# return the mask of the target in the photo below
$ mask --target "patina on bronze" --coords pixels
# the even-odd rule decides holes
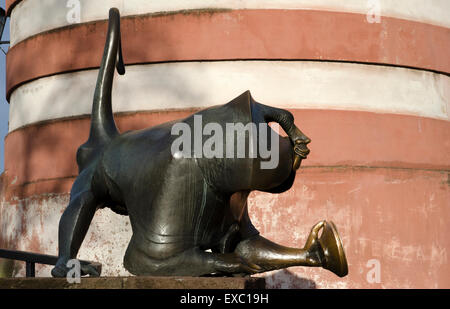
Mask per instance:
[[[252,190],[274,193],[284,192],[292,187],[296,171],[309,152],[307,145],[311,141],[295,126],[292,114],[285,110],[274,108],[255,102],[248,91],[225,105],[208,108],[182,120],[162,124],[151,128],[119,134],[115,124],[111,104],[111,93],[115,66],[120,74],[125,73],[121,50],[120,35],[120,16],[117,9],[111,9],[107,39],[96,87],[93,104],[89,141],[79,147],[77,154],[79,174],[73,185],[69,204],[61,218],[59,228],[59,260],[52,272],[53,277],[65,277],[68,271],[66,264],[68,260],[76,257],[96,209],[107,207],[122,215],[129,215],[133,233],[124,258],[124,267],[134,275],[181,276],[225,275],[241,275],[257,273],[294,266],[307,266],[324,267],[339,276],[345,276],[348,271],[344,251],[335,226],[332,222],[321,221],[314,226],[303,248],[291,248],[279,245],[262,237],[250,221],[247,208],[247,197]],[[171,134],[172,125],[182,122],[193,128],[195,115],[201,115],[204,122],[227,123],[261,123],[278,122],[288,136],[278,139],[279,163],[275,169],[263,169],[259,167],[264,158],[174,158],[171,152],[171,145],[176,137]],[[82,269],[83,275],[99,276],[98,271],[86,264]]]

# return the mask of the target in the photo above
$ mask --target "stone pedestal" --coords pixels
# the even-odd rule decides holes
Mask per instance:
[[[70,283],[64,278],[0,278],[0,289],[265,289],[265,279],[248,277],[242,278],[204,277],[146,277],[110,277],[88,278],[81,278],[80,284]]]

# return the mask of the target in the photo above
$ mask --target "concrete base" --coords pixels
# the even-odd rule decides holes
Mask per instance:
[[[81,278],[80,284],[72,283],[68,283],[65,278],[0,278],[0,289],[265,289],[265,279],[248,277],[243,278],[215,277],[100,277],[98,278]]]

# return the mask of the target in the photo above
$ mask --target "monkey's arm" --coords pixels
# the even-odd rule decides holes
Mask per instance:
[[[68,271],[66,264],[71,259],[75,259],[77,255],[88,229],[97,208],[98,204],[94,196],[90,190],[83,190],[84,187],[89,187],[90,182],[86,182],[86,178],[90,179],[90,173],[82,173],[77,179],[72,189],[70,201],[59,222],[58,241],[59,248],[57,265],[51,271],[52,277],[65,277]],[[92,266],[86,265],[82,265],[82,275],[87,275],[100,276]]]

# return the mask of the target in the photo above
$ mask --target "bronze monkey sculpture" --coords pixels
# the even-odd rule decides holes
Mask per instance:
[[[131,274],[166,276],[241,275],[257,273],[294,266],[313,266],[326,268],[341,277],[347,274],[347,263],[340,239],[333,222],[321,221],[313,227],[303,249],[283,247],[262,237],[250,221],[247,208],[247,197],[252,190],[276,193],[284,192],[292,186],[296,171],[310,151],[306,146],[311,140],[295,126],[292,114],[286,110],[274,108],[255,102],[248,91],[225,105],[208,108],[184,119],[162,124],[148,129],[119,133],[114,122],[111,103],[111,93],[115,66],[120,74],[125,74],[121,47],[119,11],[113,7],[110,11],[107,39],[95,91],[92,110],[90,135],[88,141],[79,147],[77,154],[79,173],[71,189],[70,202],[61,218],[59,226],[59,259],[51,274],[55,277],[65,277],[68,271],[67,261],[76,257],[94,214],[98,208],[108,207],[121,215],[129,215],[133,233],[124,258],[124,266]],[[258,156],[252,158],[188,157],[175,157],[171,151],[171,146],[176,137],[171,134],[174,124],[181,123],[190,128],[194,128],[195,120],[199,116],[208,123],[278,123],[288,135],[270,146],[279,148],[279,162],[275,169],[261,169],[260,164],[265,159]],[[100,275],[92,267],[82,266],[83,275]],[[265,133],[272,134],[272,129],[267,125]],[[244,141],[249,144],[249,133]],[[238,146],[234,139],[234,149]]]

